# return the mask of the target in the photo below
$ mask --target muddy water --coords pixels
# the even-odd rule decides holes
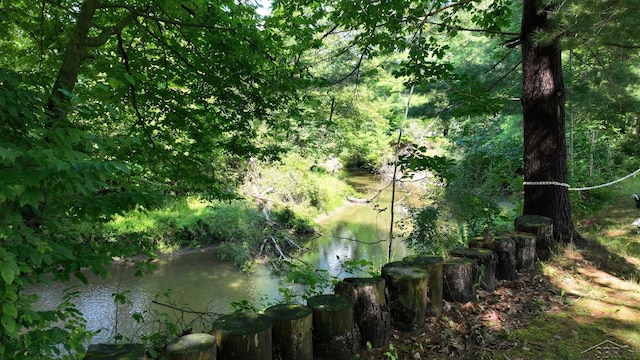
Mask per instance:
[[[112,277],[105,279],[92,277],[88,273],[89,285],[75,283],[75,289],[81,293],[75,301],[87,320],[89,330],[101,330],[91,342],[96,343],[112,343],[117,333],[129,339],[156,331],[152,321],[143,326],[132,319],[131,314],[140,313],[148,320],[158,318],[150,313],[157,310],[175,314],[170,308],[151,303],[156,301],[202,312],[224,314],[234,311],[231,303],[246,300],[258,308],[279,301],[278,278],[265,267],[258,265],[252,274],[244,273],[230,262],[220,260],[209,250],[205,249],[157,259],[154,273],[139,278],[134,276],[136,269],[132,264],[115,264],[111,270]],[[322,237],[309,241],[303,245],[308,249],[303,259],[321,269],[327,269],[330,275],[341,277],[364,274],[351,274],[342,270],[341,263],[347,259],[366,260],[380,266],[388,261],[389,241],[389,215],[390,191],[385,191],[371,203],[346,206],[320,221]],[[34,289],[40,296],[39,309],[51,309],[61,302],[65,289],[70,284],[55,284]],[[353,185],[374,195],[380,185],[369,175],[356,175],[349,178]],[[409,253],[400,241],[396,240],[391,243],[392,260],[400,259]],[[116,292],[126,295],[128,302],[124,304],[115,304],[113,296]]]

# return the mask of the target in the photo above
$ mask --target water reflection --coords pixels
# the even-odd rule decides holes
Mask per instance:
[[[257,266],[255,273],[245,274],[229,261],[222,261],[209,251],[195,251],[187,254],[162,258],[156,261],[157,269],[152,273],[140,278],[135,276],[136,269],[133,265],[116,264],[111,269],[112,276],[107,279],[97,278],[88,274],[89,283],[85,285],[79,282],[42,286],[30,290],[39,293],[40,297],[37,307],[41,309],[52,309],[62,302],[65,288],[72,284],[81,294],[75,301],[80,311],[84,314],[90,330],[100,331],[92,343],[111,343],[117,333],[130,339],[148,331],[144,326],[135,322],[131,316],[135,312],[151,316],[148,312],[153,306],[166,312],[168,308],[151,304],[154,299],[167,304],[172,302],[181,307],[203,312],[225,314],[233,311],[232,302],[246,300],[254,304],[258,304],[266,299],[276,299],[278,295],[278,279],[262,266]],[[127,304],[115,304],[113,293],[121,293],[127,296]],[[162,295],[169,293],[169,298]]]
[[[181,307],[203,312],[226,314],[234,310],[230,303],[246,300],[255,306],[274,304],[279,300],[279,280],[265,267],[258,265],[253,273],[247,275],[230,262],[220,260],[209,250],[201,250],[178,256],[165,257],[156,261],[156,271],[141,278],[135,276],[136,268],[130,264],[115,264],[111,270],[112,276],[108,279],[97,278],[88,273],[89,284],[72,283],[81,293],[76,302],[80,311],[85,315],[90,330],[102,330],[91,342],[96,343],[112,343],[116,334],[131,338],[153,331],[138,324],[130,316],[135,313],[143,313],[152,308],[154,299],[170,290],[170,300],[161,296],[158,300],[167,303],[171,300]],[[346,206],[320,223],[324,236],[306,243],[308,250],[304,255],[304,260],[320,269],[326,269],[332,277],[366,276],[362,273],[350,274],[341,270],[342,262],[350,259],[371,261],[378,268],[388,261],[390,214],[388,207],[390,196],[386,190],[370,204]],[[39,308],[45,310],[54,308],[63,301],[64,290],[70,284],[55,284],[47,286],[43,285],[30,290],[40,295]],[[361,189],[376,189],[376,184],[370,175],[350,177],[351,182]],[[398,260],[409,254],[401,241],[393,240],[391,261]],[[129,301],[125,304],[115,304],[113,293],[124,293]],[[171,311],[165,307],[159,307],[164,311]]]

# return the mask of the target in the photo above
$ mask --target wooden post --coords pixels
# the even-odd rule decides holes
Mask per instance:
[[[241,359],[264,359],[268,360],[272,359],[272,320],[269,316],[247,312],[241,312],[223,316],[214,322],[213,327],[213,331],[217,340],[218,352],[218,359],[222,360]]]
[[[478,284],[477,265],[474,260],[466,258],[453,257],[444,260],[443,269],[443,295],[445,299],[452,301],[464,303],[471,301],[475,301],[476,297],[476,289]]]
[[[537,238],[534,234],[526,232],[511,231],[504,233],[514,240],[516,247],[515,257],[516,259],[516,270],[520,272],[527,273],[533,271],[535,267],[536,251],[536,244]]]
[[[429,272],[423,267],[414,263],[399,261],[386,264],[382,268],[382,277],[385,279],[389,293],[389,298],[392,322],[395,329],[403,331],[410,331],[423,326],[426,319],[426,311],[429,300],[427,296],[428,288]]]
[[[552,250],[556,250],[555,248],[557,244],[553,237],[553,223],[551,218],[538,215],[522,215],[515,218],[514,225],[516,231],[526,232],[534,234],[536,237],[536,249],[537,255],[540,260],[545,261],[549,259]]]
[[[340,295],[330,294],[313,296],[307,300],[307,305],[313,309],[313,344],[314,358],[320,360],[350,360],[354,358],[359,348],[359,336],[354,321],[353,303],[346,298]]]
[[[509,235],[497,235],[490,244],[484,245],[489,249],[493,251],[496,255],[497,262],[496,265],[496,279],[505,280],[517,280],[516,242]]]
[[[358,327],[361,338],[361,345],[366,346],[368,342],[372,348],[378,348],[387,347],[390,339],[391,329],[391,315],[386,293],[386,285],[385,280],[381,277],[374,277],[372,278],[346,278],[336,284],[334,292],[350,300],[354,305],[354,312],[355,326]]]
[[[464,248],[466,249],[455,249],[451,251],[451,255],[458,257],[462,257],[472,259],[477,263],[481,278],[480,287],[485,290],[490,292],[495,290],[496,284],[495,274],[496,270],[496,256],[492,250],[486,249]]]
[[[198,333],[194,334],[189,334],[178,338],[169,344],[166,349],[166,356],[167,360],[216,360],[217,356],[216,338],[212,335],[203,333]]]
[[[427,316],[438,316],[442,314],[443,310],[443,277],[442,268],[444,263],[444,259],[438,256],[418,255],[412,255],[404,258],[403,261],[414,262],[419,264],[429,271],[428,291],[429,303],[427,307]]]
[[[264,313],[272,319],[272,332],[273,354],[273,359],[290,360],[313,360],[313,336],[312,338],[313,313],[311,308],[300,304],[282,304],[267,308]]]

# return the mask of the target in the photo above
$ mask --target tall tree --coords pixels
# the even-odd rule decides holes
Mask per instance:
[[[548,31],[550,27],[548,15],[554,9],[553,5],[541,6],[542,2],[535,0],[523,0],[523,6],[521,28],[522,72],[522,98],[524,145],[524,204],[523,213],[550,217],[554,221],[554,238],[560,241],[568,242],[578,236],[572,222],[567,181],[567,156],[565,134],[565,89],[562,70],[561,50],[557,39],[547,44],[539,44],[534,37],[537,33]]]
[[[408,55],[394,75],[405,78],[407,84],[428,84],[442,78],[453,84],[469,85],[468,79],[460,75],[451,61],[449,41],[460,32],[482,33],[487,36],[501,39],[503,47],[521,46],[523,67],[521,100],[523,113],[525,144],[524,157],[525,181],[534,184],[525,186],[524,213],[543,215],[554,219],[555,238],[559,241],[568,242],[579,237],[572,223],[568,191],[565,131],[565,90],[563,80],[561,53],[564,45],[571,47],[598,44],[636,49],[635,40],[619,42],[612,36],[617,31],[628,34],[631,23],[630,16],[638,6],[634,1],[607,2],[597,1],[554,1],[534,0],[521,2],[501,0],[419,1],[392,0],[379,2],[334,0],[321,3],[316,2],[279,0],[274,2],[277,17],[284,13],[285,9],[295,8],[299,14],[312,12],[317,17],[326,16],[325,27],[308,26],[309,31],[323,31],[314,39],[313,46],[333,33],[351,39],[349,49],[357,48],[361,55],[356,67],[364,60],[385,53],[403,52]],[[479,108],[491,108],[495,112],[496,106],[485,106],[491,101],[503,101],[477,85],[476,91],[464,100],[480,102]],[[522,16],[519,20],[511,15],[522,11]]]
[[[90,334],[84,331],[82,317],[69,300],[53,311],[33,311],[32,306],[37,298],[23,294],[26,286],[33,282],[67,280],[73,275],[86,282],[82,270],[88,268],[96,274],[105,275],[113,256],[130,256],[135,247],[106,239],[88,238],[82,229],[85,220],[95,227],[115,213],[137,206],[149,206],[159,195],[176,193],[223,197],[232,190],[235,175],[241,171],[245,156],[272,154],[278,146],[278,138],[287,127],[286,113],[295,101],[300,75],[277,28],[268,28],[250,4],[231,0],[179,2],[156,0],[150,2],[90,0],[22,1],[1,2],[0,8],[0,96],[0,340],[0,358],[47,358],[59,355],[62,344],[71,356],[81,355]]]

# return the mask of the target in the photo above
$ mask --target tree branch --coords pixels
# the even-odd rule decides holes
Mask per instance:
[[[136,16],[134,13],[130,13],[130,14],[122,18],[117,24],[102,31],[99,36],[95,37],[89,37],[87,40],[87,47],[98,47],[104,45],[108,41],[110,37],[116,34],[120,34],[125,27],[134,22]]]

